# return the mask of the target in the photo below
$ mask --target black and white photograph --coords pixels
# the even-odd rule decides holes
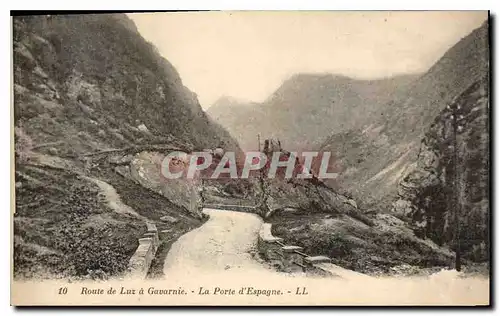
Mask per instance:
[[[271,306],[489,306],[492,242],[491,203],[490,12],[486,11],[161,11],[157,12],[11,13],[13,179],[11,282],[11,305]]]

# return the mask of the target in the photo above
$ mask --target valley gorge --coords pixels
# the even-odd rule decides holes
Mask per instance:
[[[201,210],[207,205],[245,207],[242,221],[251,218],[252,232],[258,231],[261,222],[270,223],[274,235],[303,248],[307,254],[329,256],[333,263],[343,268],[375,276],[426,274],[453,267],[458,239],[465,269],[472,272],[477,265],[488,265],[490,256],[490,178],[490,99],[488,21],[455,44],[425,73],[398,75],[388,78],[365,80],[329,73],[299,73],[292,75],[263,102],[243,102],[231,97],[222,97],[207,109],[202,108],[195,92],[186,87],[176,69],[154,46],[143,38],[132,20],[125,14],[19,16],[13,18],[13,75],[16,209],[13,218],[14,278],[106,279],[127,274],[129,261],[152,222],[157,226],[161,241],[148,273],[148,278],[162,278],[168,266],[183,267],[177,262],[166,260],[171,247],[180,238],[182,246],[196,243],[196,237],[207,231],[216,235],[217,227],[207,225],[207,215]],[[161,172],[163,159],[171,152],[231,152],[260,151],[265,140],[279,141],[282,152],[313,150],[332,153],[339,170],[338,179],[320,181],[297,179],[222,179],[208,180],[164,179]],[[461,131],[455,136],[447,107],[461,108]],[[223,215],[225,234],[239,241],[247,232],[235,237],[227,233],[231,228],[231,217]],[[192,248],[199,251],[207,244],[219,251],[208,239]],[[459,239],[455,234],[457,207],[460,220]],[[183,249],[178,244],[171,249],[179,256]],[[197,258],[193,249],[190,259]]]
[[[358,80],[333,74],[297,74],[288,79],[264,103],[241,103],[237,99],[225,97],[217,101],[207,112],[222,125],[245,147],[255,149],[257,134],[278,138],[288,151],[315,150],[332,152],[341,171],[338,179],[325,181],[337,193],[354,199],[362,215],[376,219],[386,217],[405,226],[419,237],[453,250],[456,246],[455,229],[457,220],[454,216],[455,208],[450,202],[456,199],[453,179],[450,175],[452,136],[450,124],[444,117],[445,107],[456,104],[465,109],[463,131],[457,136],[460,179],[460,239],[462,256],[475,262],[487,262],[489,257],[489,136],[489,78],[488,25],[487,21],[448,50],[426,73],[375,80]],[[317,231],[325,230],[325,226],[318,226]],[[312,206],[305,213],[314,213]],[[320,237],[327,241],[331,237]]]

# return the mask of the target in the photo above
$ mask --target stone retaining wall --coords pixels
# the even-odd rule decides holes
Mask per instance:
[[[284,243],[282,238],[273,236],[271,230],[272,224],[268,223],[264,223],[259,231],[258,244],[258,250],[263,259],[267,261],[279,270],[286,272],[304,272],[311,275],[320,276],[338,276],[333,272],[336,266],[332,264],[330,258],[323,256],[310,256],[302,252],[302,247],[291,245],[287,245]]]
[[[139,245],[134,254],[130,259],[129,263],[128,268],[129,275],[135,278],[145,278],[147,274],[153,259],[154,258],[159,245],[159,237],[157,228],[154,223],[146,222],[147,231],[142,238],[139,238]]]
[[[209,204],[203,203],[203,207],[205,208],[214,209],[218,209],[222,211],[224,210],[228,210],[233,211],[251,213],[255,213],[255,212],[257,208],[256,206],[249,206],[235,205],[215,204]]]

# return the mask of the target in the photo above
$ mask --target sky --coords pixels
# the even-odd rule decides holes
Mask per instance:
[[[361,79],[381,78],[401,74],[425,72],[452,46],[487,19],[487,11],[401,11],[397,12],[385,11],[333,11],[241,12],[193,12],[141,13],[127,14],[133,20],[142,36],[157,47],[160,53],[177,69],[185,86],[196,93],[202,107],[206,109],[222,96],[230,96],[245,101],[261,102],[279,87],[284,80],[297,73],[326,73],[339,74]]]

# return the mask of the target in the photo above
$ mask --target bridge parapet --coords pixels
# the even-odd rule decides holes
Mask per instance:
[[[263,223],[259,231],[258,244],[259,252],[262,257],[280,270],[290,273],[295,272],[304,272],[311,275],[320,276],[326,276],[330,277],[339,275],[333,273],[335,265],[331,264],[331,258],[324,256],[310,256],[302,252],[303,248],[295,245],[286,245],[280,237],[272,236],[272,223]]]
[[[234,205],[217,204],[203,204],[203,208],[222,210],[227,210],[239,212],[252,213],[256,213],[257,207],[255,206]]]
[[[136,250],[136,251],[130,259],[128,267],[129,276],[130,275],[134,278],[145,278],[147,274],[150,267],[152,261],[155,255],[159,245],[159,239],[158,232],[157,228],[155,224],[150,222],[146,222],[147,232],[142,236],[144,237],[138,239],[139,245]]]

